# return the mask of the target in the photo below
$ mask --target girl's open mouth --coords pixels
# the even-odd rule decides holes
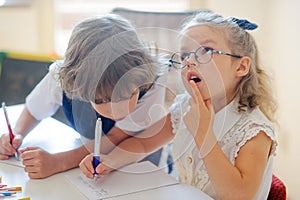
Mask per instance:
[[[201,77],[197,74],[193,72],[189,72],[187,76],[188,81],[193,80],[197,85],[200,84],[201,80],[202,81]]]

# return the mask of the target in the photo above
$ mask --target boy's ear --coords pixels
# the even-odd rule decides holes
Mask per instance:
[[[249,57],[245,56],[241,58],[238,64],[236,71],[236,75],[240,77],[242,77],[248,74],[250,69],[251,59]]]

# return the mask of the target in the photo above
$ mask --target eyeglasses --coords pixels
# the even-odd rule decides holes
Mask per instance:
[[[226,52],[218,51],[220,50],[215,50],[209,47],[201,46],[195,51],[189,52],[180,52],[174,53],[169,61],[171,66],[172,66],[177,69],[181,69],[185,67],[187,63],[187,59],[189,58],[191,54],[193,54],[197,62],[201,64],[205,64],[211,61],[212,57],[213,57],[213,53],[218,53],[216,54],[231,56],[237,58],[242,58],[242,56],[238,55],[231,54]]]

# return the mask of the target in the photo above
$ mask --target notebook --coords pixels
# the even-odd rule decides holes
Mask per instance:
[[[95,182],[93,179],[89,179],[83,174],[78,172],[71,175],[65,175],[68,181],[75,187],[85,196],[90,200],[95,199],[102,199],[124,195],[162,187],[172,185],[178,184],[178,181],[150,162],[146,160],[145,162],[135,163],[124,167],[107,175],[103,176]]]

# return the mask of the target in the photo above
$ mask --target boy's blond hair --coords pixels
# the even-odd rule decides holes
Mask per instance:
[[[110,101],[118,101],[124,99],[128,99],[135,91],[147,90],[154,81],[159,71],[159,61],[150,55],[140,41],[134,28],[128,21],[117,15],[113,14],[109,14],[102,17],[93,18],[85,20],[77,25],[74,29],[70,38],[64,61],[59,70],[59,77],[62,87],[68,98],[77,98],[84,101],[90,101],[98,103]]]

